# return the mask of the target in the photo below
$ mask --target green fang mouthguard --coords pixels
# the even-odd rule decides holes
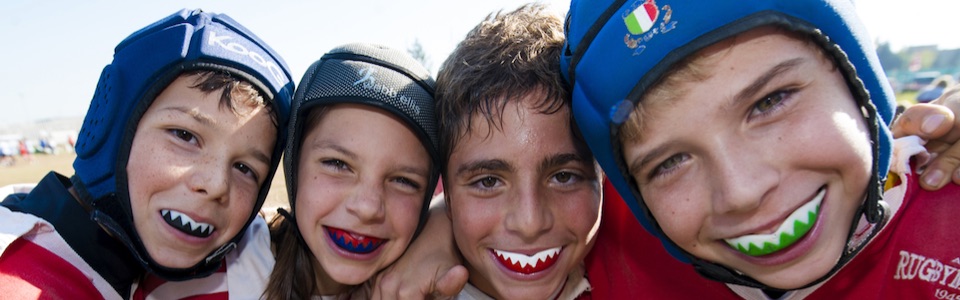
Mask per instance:
[[[725,240],[730,246],[747,255],[756,257],[775,253],[792,245],[803,236],[808,233],[815,223],[819,214],[820,203],[826,191],[822,190],[814,199],[798,209],[788,217],[786,221],[780,226],[776,232],[769,234],[765,234],[749,235]]]

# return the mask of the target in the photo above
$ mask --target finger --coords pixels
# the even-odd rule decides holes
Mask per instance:
[[[377,275],[375,280],[371,299],[397,299],[397,292],[400,286],[400,282],[393,274],[392,269],[387,269]]]
[[[451,268],[441,277],[437,281],[434,292],[434,297],[444,298],[456,296],[464,287],[468,279],[468,272],[466,268],[460,265],[458,265]]]
[[[960,158],[960,145],[955,144],[943,151],[933,160],[926,167],[920,181],[921,187],[927,190],[936,190],[941,188],[951,181],[960,184]]]
[[[912,106],[901,114],[894,123],[891,129],[895,137],[901,137],[911,135],[916,135],[926,140],[942,138],[949,133],[953,135],[952,140],[955,141],[960,135],[960,130],[952,130],[956,124],[954,124],[954,114],[949,108],[941,105],[919,104]]]

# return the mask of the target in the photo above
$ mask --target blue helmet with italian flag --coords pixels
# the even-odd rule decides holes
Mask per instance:
[[[873,174],[861,212],[868,222],[877,223],[885,219],[880,199],[883,179],[888,170],[891,153],[892,137],[888,128],[893,116],[895,101],[868,35],[862,27],[849,0],[621,0],[572,0],[566,26],[567,41],[561,59],[561,69],[565,78],[571,83],[574,117],[596,158],[635,216],[648,231],[660,238],[666,248],[677,258],[693,265],[703,276],[723,282],[775,290],[735,270],[699,259],[681,249],[666,237],[642,200],[638,187],[628,173],[617,134],[620,127],[629,117],[647,90],[656,84],[678,62],[704,48],[722,40],[761,26],[775,26],[808,36],[835,61],[854,97],[865,114],[873,143]],[[862,243],[848,248],[832,271],[807,286],[821,282],[837,271],[867,243]],[[855,227],[860,218],[856,218],[850,228]]]
[[[126,246],[146,270],[168,280],[181,280],[207,276],[218,269],[226,253],[233,249],[263,203],[280,160],[285,140],[285,126],[289,114],[294,85],[287,65],[275,51],[244,27],[226,15],[209,13],[198,10],[182,10],[132,33],[116,47],[113,61],[103,69],[97,87],[76,142],[75,174],[71,180],[81,202],[90,209],[91,218]],[[133,224],[127,181],[126,167],[134,135],[139,121],[157,95],[182,73],[195,70],[206,70],[226,73],[250,83],[259,91],[277,119],[277,141],[274,147],[271,167],[260,190],[254,209],[240,233],[193,267],[181,269],[168,268],[158,264],[147,252]]]

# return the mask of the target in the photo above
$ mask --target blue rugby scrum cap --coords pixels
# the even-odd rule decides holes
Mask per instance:
[[[260,92],[276,116],[279,125],[277,142],[272,157],[272,167],[259,193],[256,206],[244,228],[250,223],[264,201],[280,159],[285,138],[285,128],[294,86],[289,70],[278,54],[251,32],[226,15],[209,13],[198,10],[182,10],[133,33],[116,47],[113,61],[103,69],[76,143],[75,176],[71,179],[82,200],[93,208],[92,217],[129,247],[148,270],[168,279],[184,279],[204,276],[215,271],[224,255],[232,249],[243,232],[195,267],[187,269],[169,269],[158,265],[147,253],[133,225],[125,171],[134,134],[140,119],[158,94],[182,72],[199,69],[225,72],[252,83]]]
[[[560,62],[564,77],[572,84],[573,110],[576,121],[596,158],[633,213],[646,229],[659,237],[668,250],[681,261],[692,263],[705,276],[721,281],[763,288],[767,287],[735,271],[698,260],[682,250],[665,237],[640,197],[639,190],[627,172],[617,135],[620,125],[628,118],[647,89],[657,83],[674,64],[716,42],[760,26],[777,26],[809,36],[832,57],[843,74],[854,97],[868,114],[867,120],[874,146],[874,177],[867,192],[868,197],[862,209],[869,222],[879,222],[882,218],[882,209],[879,204],[883,179],[889,168],[892,138],[887,125],[892,121],[895,102],[868,35],[861,25],[849,0],[701,0],[572,0],[566,26],[567,42]],[[840,262],[834,270],[838,269],[851,255]]]

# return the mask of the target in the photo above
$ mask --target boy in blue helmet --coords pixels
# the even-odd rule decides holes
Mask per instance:
[[[575,116],[597,158],[638,219],[679,259],[692,264],[704,277],[727,283],[734,294],[746,298],[869,298],[956,297],[960,285],[954,251],[960,245],[948,219],[960,212],[957,200],[960,187],[951,184],[934,193],[921,189],[917,172],[925,153],[919,138],[898,138],[895,152],[888,126],[893,116],[893,98],[875,54],[848,1],[647,1],[614,3],[574,2],[571,7],[564,70],[573,87]]]
[[[205,277],[222,268],[224,257],[235,248],[265,199],[281,155],[293,84],[287,67],[277,54],[249,31],[225,15],[183,10],[133,33],[116,47],[113,63],[105,66],[76,144],[75,174],[70,178],[51,172],[29,194],[9,196],[0,207],[0,229],[5,237],[0,247],[0,292],[15,298],[131,298],[131,286],[147,274],[166,280],[183,280]]]

